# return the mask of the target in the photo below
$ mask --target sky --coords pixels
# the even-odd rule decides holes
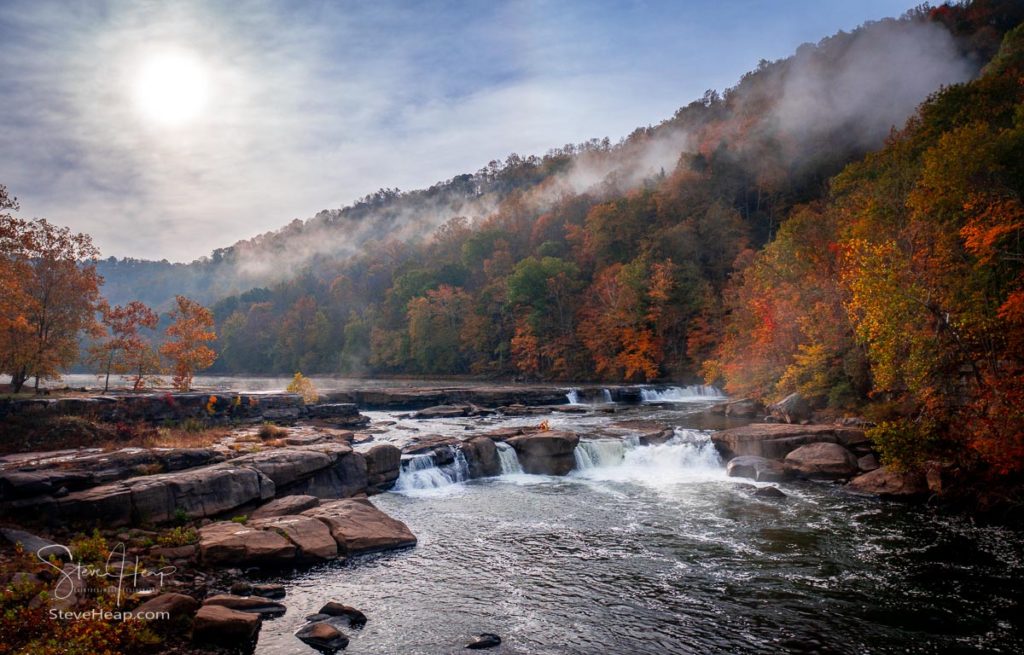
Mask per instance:
[[[22,218],[43,218],[91,234],[104,255],[186,261],[328,208],[339,208],[384,186],[411,190],[478,169],[511,153],[543,155],[551,147],[609,136],[614,142],[639,127],[658,123],[709,89],[727,89],[762,60],[790,56],[797,47],[869,21],[902,14],[918,0],[746,0],[690,1],[331,2],[327,0],[264,2],[64,2],[5,0],[0,5],[0,181],[20,201]]]

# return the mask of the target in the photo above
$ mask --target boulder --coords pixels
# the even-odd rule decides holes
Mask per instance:
[[[286,607],[282,604],[260,596],[239,596],[228,594],[220,594],[206,598],[203,602],[203,606],[222,606],[238,611],[258,614],[267,618],[277,617],[286,613]]]
[[[501,637],[493,633],[481,633],[472,641],[466,644],[465,648],[470,649],[486,649],[499,646],[502,642]]]
[[[857,459],[849,450],[839,444],[826,442],[809,444],[798,448],[788,454],[784,462],[786,470],[795,476],[807,478],[821,478],[828,479],[852,477],[858,473]]]
[[[874,454],[870,453],[858,458],[858,468],[863,472],[870,472],[878,469],[880,466],[878,459]]]
[[[319,652],[330,653],[345,649],[349,643],[348,637],[327,621],[318,621],[304,625],[295,633],[296,637]]]
[[[579,442],[579,436],[571,432],[555,431],[543,431],[509,438],[505,441],[515,449],[525,473],[533,474],[566,475],[575,467],[574,451]]]
[[[326,560],[336,558],[338,554],[337,545],[329,529],[323,522],[308,516],[294,515],[250,520],[247,527],[275,532],[283,536],[297,548],[295,556],[300,559]]]
[[[305,511],[303,515],[315,518],[326,524],[338,545],[339,553],[346,555],[412,546],[416,544],[416,538],[404,523],[387,515],[379,510],[366,500],[347,499],[323,503],[318,507]]]
[[[336,462],[337,456],[320,451],[304,448],[276,448],[237,458],[231,461],[236,466],[244,466],[256,469],[271,479],[277,487],[282,488],[311,476],[316,472],[329,467]]]
[[[401,449],[391,444],[377,444],[361,452],[366,462],[367,486],[367,492],[380,493],[391,488],[398,478],[400,471]]]
[[[280,599],[286,597],[286,588],[282,584],[266,583],[262,584],[251,585],[251,595],[260,596],[264,598],[275,599]]]
[[[250,519],[266,518],[298,514],[306,510],[317,506],[321,500],[313,496],[303,495],[287,495],[272,500],[253,511],[250,515]]]
[[[811,407],[807,400],[799,393],[792,393],[780,401],[768,407],[769,414],[773,417],[791,424],[796,423],[800,423],[807,420],[811,417]]]
[[[732,458],[726,466],[727,474],[731,477],[740,477],[763,481],[774,482],[784,480],[787,476],[785,466],[777,460],[771,460],[761,457],[746,455]]]
[[[856,449],[869,445],[863,430],[834,425],[806,425],[772,424],[761,423],[717,431],[710,436],[717,450],[726,458],[744,455],[752,455],[772,459],[782,459],[789,453],[799,447],[810,443],[825,442],[838,443],[848,448]]]
[[[439,405],[416,411],[409,418],[418,419],[453,418],[473,415],[474,410],[480,408],[475,408],[470,405]]]
[[[199,547],[200,559],[204,564],[213,565],[272,564],[281,565],[292,562],[296,555],[296,546],[285,537],[271,530],[257,529],[229,521],[222,521],[209,524],[199,529]]]
[[[884,466],[856,477],[847,484],[846,489],[859,493],[891,498],[906,499],[913,499],[925,496],[930,492],[925,475],[919,472],[900,472]]]
[[[193,623],[192,640],[198,644],[218,645],[241,650],[252,650],[259,632],[262,620],[261,615],[234,610],[223,605],[203,605],[197,612]]]
[[[145,615],[149,613],[159,614],[166,613],[171,621],[186,618],[191,619],[200,607],[199,601],[188,595],[177,593],[161,593],[138,606],[132,613],[136,615]]]
[[[484,436],[477,436],[462,443],[461,447],[468,463],[470,478],[491,477],[501,474],[501,466],[496,446],[493,440]]]
[[[318,470],[309,477],[293,483],[282,489],[281,494],[299,494],[331,499],[352,497],[367,490],[367,464],[363,455],[353,451],[351,447],[343,443],[326,443],[307,447],[308,450],[317,451],[328,454],[335,459],[329,467]]]
[[[777,487],[773,486],[767,486],[755,489],[752,493],[752,495],[759,498],[776,499],[786,498],[788,496]]]
[[[363,612],[353,607],[333,601],[329,601],[319,610],[318,614],[333,617],[339,617],[347,619],[351,627],[361,627],[367,622],[367,618]]]
[[[20,544],[26,553],[47,558],[54,556],[61,560],[68,560],[71,556],[64,546],[22,530],[11,528],[0,528],[0,535],[13,545]]]

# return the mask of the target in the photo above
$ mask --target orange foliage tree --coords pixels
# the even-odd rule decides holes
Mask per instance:
[[[109,389],[109,381],[111,373],[125,374],[133,373],[133,390],[137,391],[144,385],[147,375],[152,371],[154,354],[151,345],[140,333],[141,328],[153,329],[157,327],[159,317],[151,308],[139,301],[133,301],[124,306],[111,306],[103,300],[100,304],[101,323],[107,334],[104,338],[94,343],[90,348],[89,360],[98,365],[101,372],[104,376],[104,393]]]
[[[205,344],[216,339],[213,316],[210,310],[195,301],[179,294],[176,298],[176,308],[171,312],[172,324],[166,329],[166,335],[171,339],[160,346],[160,353],[170,361],[174,387],[182,391],[190,391],[195,373],[211,366],[217,357],[215,351]]]

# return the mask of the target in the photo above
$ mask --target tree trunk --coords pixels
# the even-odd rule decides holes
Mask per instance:
[[[11,378],[11,382],[13,393],[16,394],[20,393],[27,378],[27,374],[23,369],[12,374]]]

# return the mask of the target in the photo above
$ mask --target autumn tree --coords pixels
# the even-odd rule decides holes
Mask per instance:
[[[175,299],[176,306],[170,315],[172,322],[165,332],[169,340],[160,347],[160,353],[169,360],[175,388],[184,391],[190,391],[196,373],[211,366],[217,357],[215,351],[206,344],[216,339],[213,316],[210,310],[195,301],[179,294]]]
[[[3,317],[0,321],[0,369],[11,376],[13,390],[18,393],[28,378],[35,377],[37,390],[40,380],[59,376],[59,370],[74,363],[78,356],[78,337],[84,331],[92,331],[96,328],[95,313],[101,281],[94,264],[98,252],[88,235],[72,233],[68,228],[56,226],[43,219],[29,221],[16,218],[7,211],[18,207],[3,188],[0,193],[0,251],[3,284]]]
[[[111,373],[133,375],[133,390],[137,391],[144,386],[147,376],[155,372],[154,351],[148,340],[139,333],[142,328],[152,330],[157,327],[159,317],[151,308],[139,301],[133,301],[124,306],[111,306],[103,300],[100,305],[101,322],[106,335],[90,347],[89,360],[96,365],[104,376],[104,393],[108,390]]]

